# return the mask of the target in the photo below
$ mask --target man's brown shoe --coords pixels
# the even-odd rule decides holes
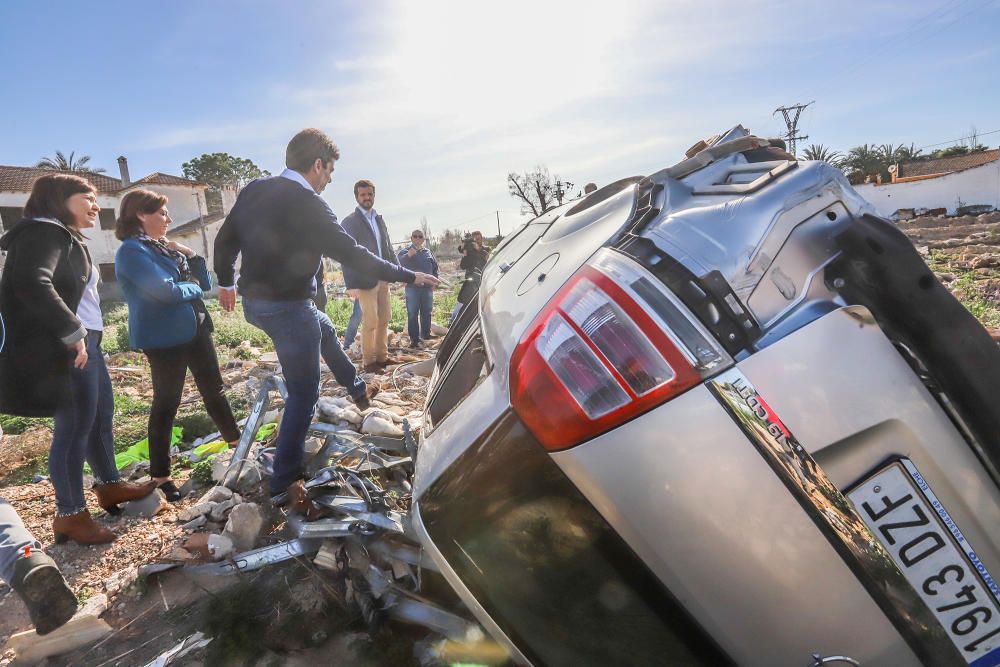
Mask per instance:
[[[28,610],[29,615],[38,635],[45,635],[69,621],[78,608],[77,598],[67,584],[55,563],[48,555],[36,550],[29,555],[19,557],[15,563],[11,587],[20,595]]]
[[[110,543],[116,539],[115,533],[97,524],[86,509],[85,510],[76,514],[65,516],[56,516],[53,520],[53,531],[56,543],[60,544],[70,540],[82,545],[89,545]]]
[[[363,366],[363,372],[370,373],[377,373],[383,370],[386,364],[379,362],[373,362]]]
[[[363,411],[369,409],[371,399],[375,397],[380,391],[380,386],[373,382],[367,385],[365,393],[357,398],[351,397],[358,409]]]
[[[304,481],[300,479],[292,483],[285,492],[287,499],[283,505],[287,508],[289,512],[301,515],[307,521],[311,521],[333,515],[331,511],[324,507],[319,505],[311,500],[308,496],[308,491],[304,485]]]
[[[156,488],[156,482],[151,480],[144,484],[139,484],[123,481],[93,486],[93,491],[97,496],[99,505],[110,514],[117,515],[121,511],[118,505],[125,502],[142,499],[152,493]]]

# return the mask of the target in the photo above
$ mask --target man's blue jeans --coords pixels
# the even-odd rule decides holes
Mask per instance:
[[[359,298],[354,300],[352,313],[349,319],[344,335],[344,342],[346,347],[350,347],[356,338],[358,330],[360,327],[362,319],[362,312]]]
[[[431,320],[433,305],[433,288],[427,287],[418,287],[406,286],[405,291],[405,300],[407,312],[408,333],[412,346],[422,339],[429,339],[431,332]]]
[[[272,339],[282,370],[288,394],[277,440],[274,471],[270,481],[271,494],[283,493],[290,484],[301,477],[304,454],[304,442],[318,400],[320,375],[319,362],[321,356],[333,373],[337,382],[347,388],[353,399],[363,396],[367,387],[344,352],[332,323],[327,315],[318,311],[311,299],[296,301],[273,301],[243,297],[243,307],[247,321],[261,329]]]
[[[97,485],[120,481],[119,472],[115,464],[112,425],[114,410],[113,389],[101,348],[102,331],[88,331],[86,338],[88,361],[82,369],[71,368],[69,400],[58,408],[54,416],[54,432],[49,458],[50,479],[55,491],[58,516],[68,516],[87,510],[83,486],[83,467],[85,459],[89,464]]]

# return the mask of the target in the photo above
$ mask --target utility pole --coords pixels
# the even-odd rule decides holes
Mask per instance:
[[[501,238],[501,232],[500,225],[499,210],[496,211],[498,234],[498,242]]]
[[[555,184],[555,191],[554,195],[559,205],[563,205],[563,199],[568,190],[572,188],[574,184],[570,182],[564,182],[558,179]]]
[[[780,107],[773,112],[772,116],[776,115],[780,112],[782,114],[787,130],[785,137],[789,152],[794,156],[797,155],[796,150],[796,145],[798,141],[808,139],[808,135],[798,135],[798,123],[801,112],[806,108],[815,102],[811,101],[805,104],[798,104]]]

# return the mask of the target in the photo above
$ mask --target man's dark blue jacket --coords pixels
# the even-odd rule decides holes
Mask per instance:
[[[416,247],[413,244],[399,251],[397,257],[401,266],[414,271],[426,273],[437,277],[439,270],[438,263],[426,246],[418,249],[416,253],[411,257],[408,254],[409,250]],[[430,284],[425,287],[431,289]]]
[[[279,176],[256,180],[244,187],[222,226],[215,241],[214,266],[220,287],[233,286],[236,257],[243,253],[238,288],[244,297],[281,301],[308,299],[315,289],[314,277],[323,254],[340,262],[346,273],[349,268],[384,281],[413,283],[415,277],[413,272],[379,258],[355,242],[337,221],[336,217],[322,198],[295,181]]]
[[[355,239],[358,244],[366,248],[374,254],[389,262],[396,263],[396,256],[392,250],[386,225],[381,215],[376,214],[376,218],[382,243],[381,248],[377,246],[375,237],[370,224],[357,207],[353,212],[344,219],[343,224],[344,229]],[[344,264],[343,269],[345,284],[348,289],[370,289],[375,287],[379,280],[386,280],[359,267],[350,267]]]

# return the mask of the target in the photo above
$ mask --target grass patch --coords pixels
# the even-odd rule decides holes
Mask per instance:
[[[982,292],[973,272],[969,271],[959,277],[955,285],[954,294],[962,303],[985,327],[1000,327],[1000,305],[985,296]]]
[[[45,426],[49,428],[53,428],[53,419],[49,417],[25,417],[6,415],[0,415],[0,426],[5,434],[21,434],[34,427],[39,426]]]

